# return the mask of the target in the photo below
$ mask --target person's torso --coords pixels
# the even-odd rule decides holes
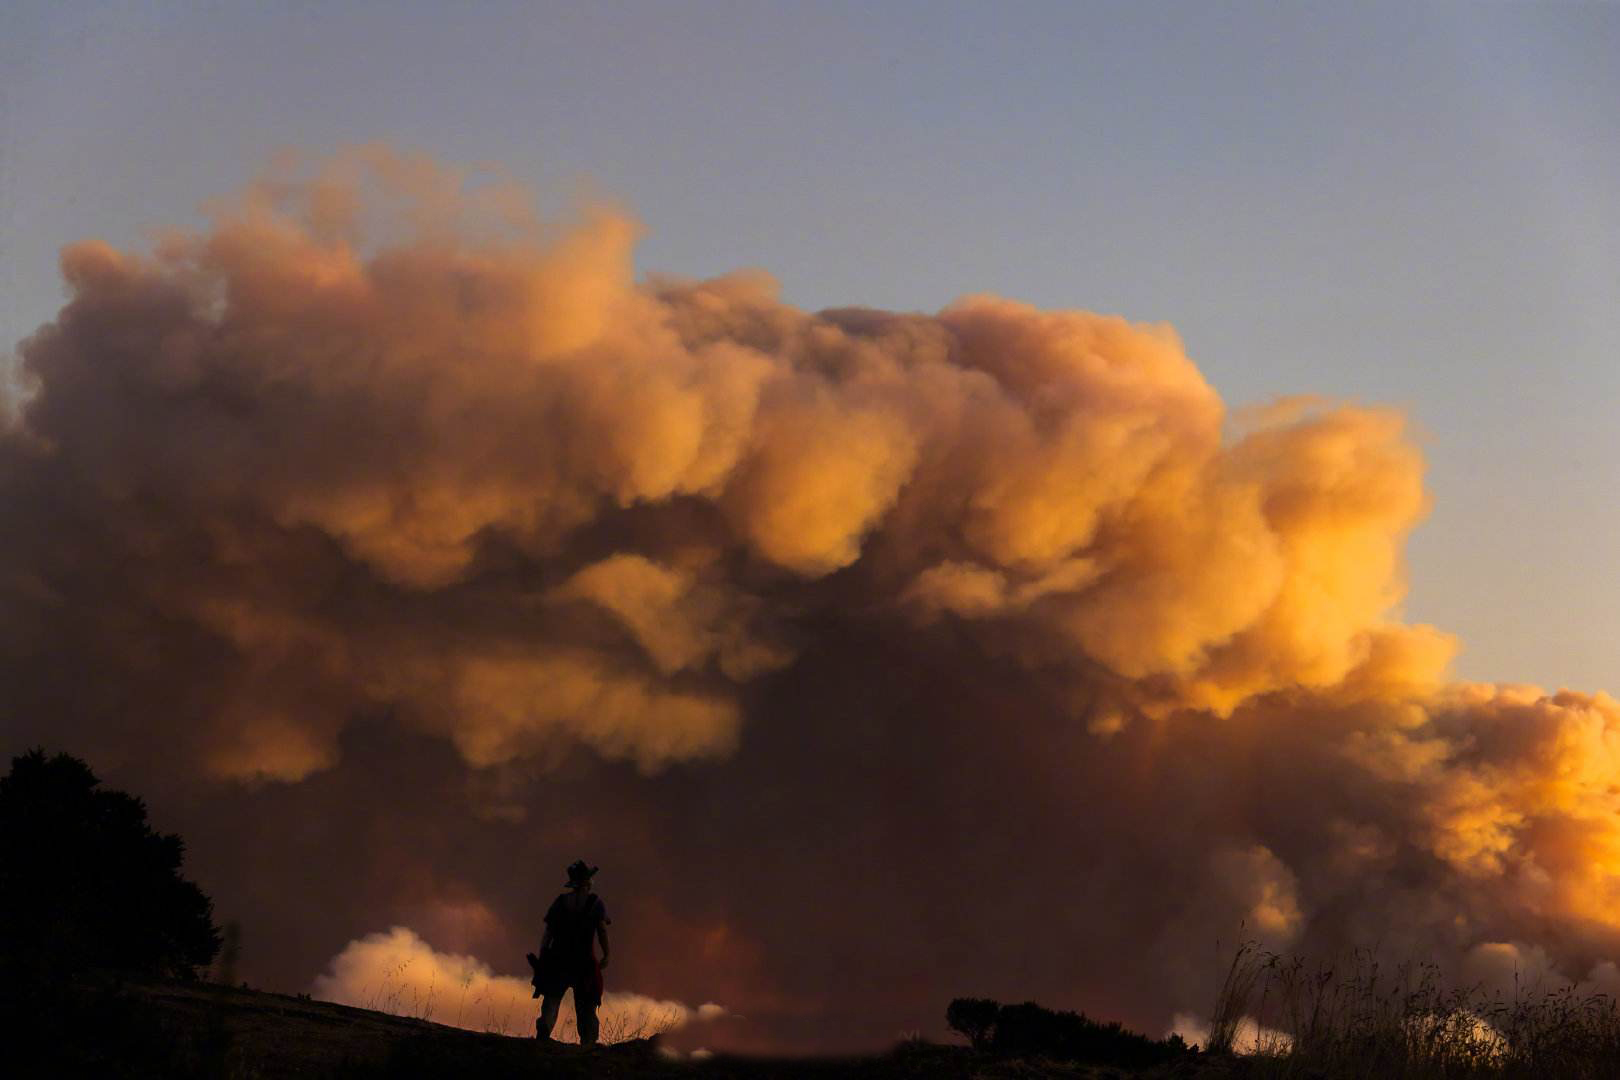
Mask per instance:
[[[566,893],[559,896],[548,913],[546,921],[556,946],[562,951],[573,954],[590,954],[593,935],[600,920],[601,903],[593,893]]]

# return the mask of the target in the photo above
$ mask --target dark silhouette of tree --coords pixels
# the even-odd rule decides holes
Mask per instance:
[[[988,1047],[1000,1008],[999,1002],[989,999],[958,998],[952,1001],[948,1007],[946,1019],[949,1027],[968,1038],[974,1049],[982,1050]]]
[[[86,762],[63,753],[50,757],[38,748],[13,760],[10,773],[0,779],[0,962],[18,973],[35,977],[101,968],[191,978],[212,960],[221,945],[209,898],[180,872],[184,846],[179,836],[155,832],[147,823],[145,803],[128,793],[103,788]]]
[[[991,999],[953,999],[947,1010],[947,1025],[969,1038],[975,1048],[1008,1058],[1038,1058],[1109,1065],[1133,1069],[1172,1064],[1196,1054],[1177,1034],[1160,1041],[1124,1028],[1119,1022],[1100,1023],[1081,1013],[1048,1010],[1033,1002],[1004,1006]]]

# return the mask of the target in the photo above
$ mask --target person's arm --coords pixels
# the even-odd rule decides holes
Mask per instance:
[[[610,921],[607,916],[605,907],[598,899],[597,909],[596,936],[601,948],[601,954],[600,967],[604,968],[608,965],[609,957],[609,943],[606,931],[606,926]]]
[[[540,950],[543,954],[554,942],[552,930],[553,921],[558,907],[558,902],[554,901],[547,911],[543,921],[544,928],[540,946]]]

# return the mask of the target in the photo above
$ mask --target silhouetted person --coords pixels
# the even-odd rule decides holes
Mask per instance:
[[[564,992],[572,989],[581,1045],[595,1044],[599,1033],[597,1011],[603,992],[602,970],[609,962],[609,943],[605,928],[609,922],[603,901],[592,892],[592,878],[599,869],[579,860],[568,867],[568,891],[558,896],[547,911],[539,956],[529,955],[536,996],[543,996],[542,1009],[536,1023],[537,1038],[549,1039],[555,1026]],[[595,956],[594,941],[601,942],[600,960]]]

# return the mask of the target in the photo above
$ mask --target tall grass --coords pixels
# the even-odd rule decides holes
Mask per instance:
[[[1522,1078],[1583,1080],[1620,1077],[1620,1008],[1607,995],[1581,992],[1574,984],[1522,986],[1516,978],[1512,994],[1487,992],[1482,986],[1449,986],[1436,964],[1414,962],[1387,967],[1371,951],[1360,951],[1338,964],[1270,953],[1252,944],[1239,947],[1216,1000],[1208,1050],[1231,1053],[1239,1022],[1247,1018],[1263,1026],[1261,1036],[1244,1060],[1246,1074],[1260,1078],[1390,1078],[1396,1080],[1502,1080]]]
[[[634,1010],[620,1011],[603,1011],[599,1021],[599,1040],[608,1045],[656,1037],[681,1026],[683,1020],[678,1011],[672,1008],[642,1005]]]

